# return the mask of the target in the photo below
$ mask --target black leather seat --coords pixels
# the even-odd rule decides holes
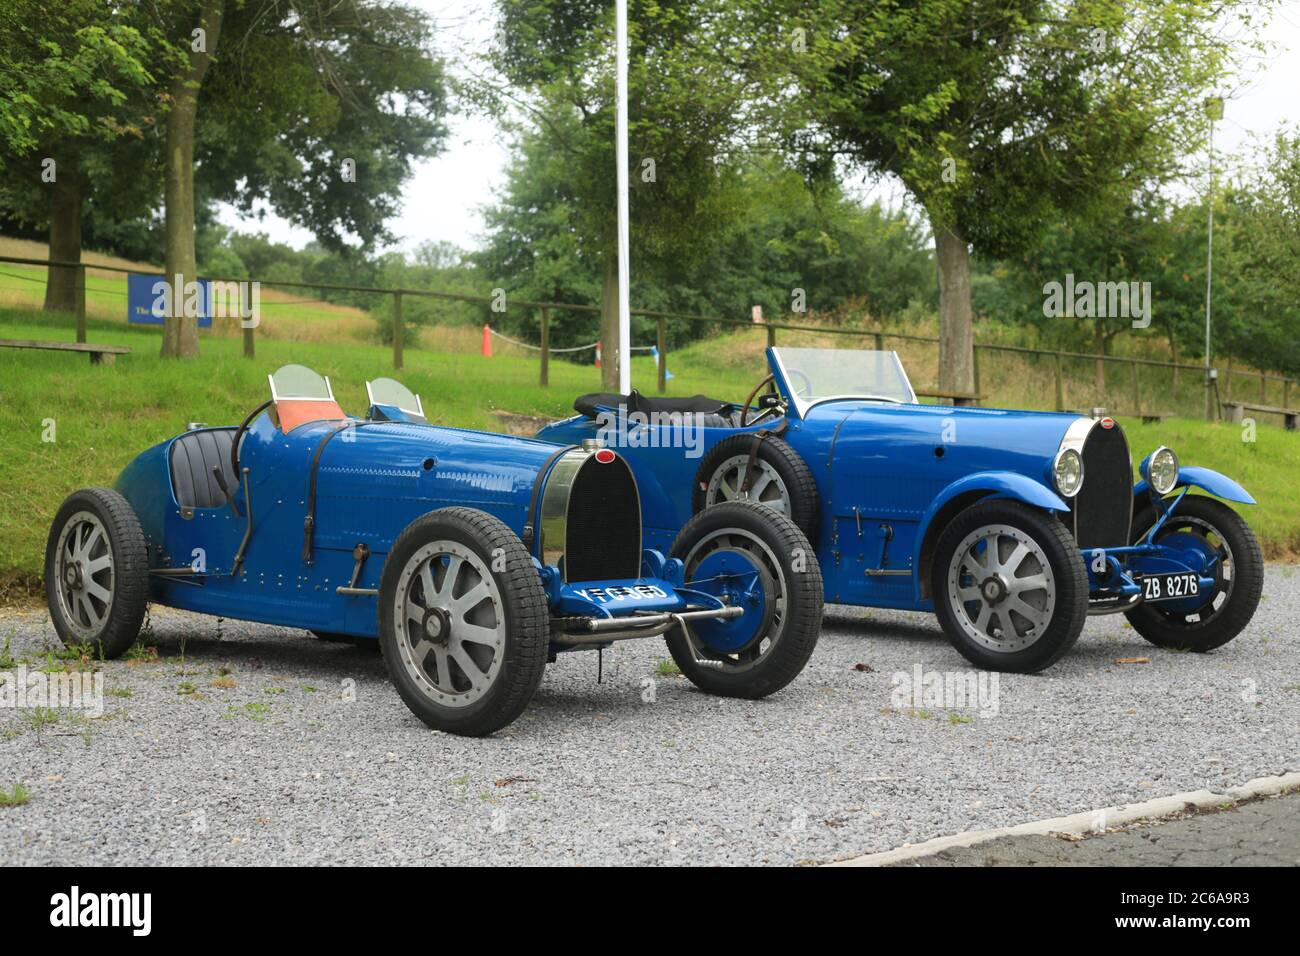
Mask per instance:
[[[170,460],[173,487],[178,505],[201,508],[222,507],[229,499],[214,476],[213,466],[219,467],[231,492],[237,485],[231,463],[231,448],[236,428],[227,428],[189,432],[177,438],[172,444]]]
[[[648,397],[634,389],[630,394],[608,393],[592,393],[580,396],[574,402],[575,410],[588,417],[595,418],[600,407],[615,409],[626,407],[629,412],[696,414],[726,416],[734,407],[732,403],[700,395],[685,397]]]

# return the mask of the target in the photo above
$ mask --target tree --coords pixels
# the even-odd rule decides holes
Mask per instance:
[[[766,81],[750,48],[735,41],[749,32],[741,20],[751,14],[741,6],[689,1],[666,5],[647,0],[631,4],[629,32],[629,140],[633,275],[661,260],[691,257],[731,217],[728,156],[740,149],[748,123],[747,104]],[[617,302],[615,111],[613,4],[603,0],[501,0],[499,32],[489,62],[510,88],[479,82],[471,91],[500,116],[520,105],[533,124],[522,132],[524,152],[548,151],[570,180],[551,213],[568,217],[578,258],[599,264],[604,383],[613,388],[619,381]]]
[[[366,247],[389,236],[384,223],[394,212],[413,157],[434,154],[444,141],[445,85],[441,65],[429,55],[430,24],[425,14],[387,0],[304,0],[288,4],[270,0],[171,0],[166,8],[173,42],[180,45],[183,66],[170,77],[166,178],[166,257],[168,279],[187,282],[195,278],[194,202],[197,181],[206,199],[230,199],[247,212],[261,199],[290,220],[310,227],[325,244],[338,249],[350,241]],[[166,319],[162,354],[173,358],[198,354],[196,318],[180,315]]]
[[[101,209],[127,215],[143,213],[154,199],[150,177],[137,174],[149,161],[149,140],[157,118],[157,101],[150,95],[153,78],[147,67],[154,55],[148,25],[142,22],[138,10],[87,0],[71,0],[54,6],[37,0],[10,0],[0,12],[0,85],[7,93],[0,101],[0,164],[5,172],[0,190],[0,205],[11,219],[47,226],[51,259],[80,262],[84,203],[93,190],[102,194]],[[77,270],[51,268],[47,279],[45,309],[72,310],[78,306]]]
[[[886,4],[872,0],[824,0],[812,8],[796,0],[775,0],[807,40],[780,51],[780,59],[799,84],[797,99],[781,104],[792,146],[824,167],[839,158],[900,179],[929,217],[935,243],[940,309],[940,386],[961,392],[973,389],[970,250],[996,259],[1029,249],[1045,226],[1085,210],[1121,185],[1132,191],[1176,174],[1178,158],[1204,129],[1199,107],[1203,94],[1226,77],[1243,45],[1225,25],[1251,26],[1262,5],[1240,2],[1081,0],[918,0]]]

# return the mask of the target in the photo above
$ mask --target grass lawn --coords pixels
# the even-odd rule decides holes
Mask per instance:
[[[260,339],[256,361],[244,360],[239,339],[203,334],[201,359],[189,363],[159,360],[160,330],[92,317],[87,324],[90,342],[130,346],[132,352],[108,367],[90,365],[85,355],[0,348],[0,592],[5,578],[28,588],[39,572],[49,523],[63,498],[77,487],[111,484],[118,472],[139,451],[182,430],[188,421],[234,424],[267,395],[266,375],[281,365],[296,361],[328,375],[345,410],[364,411],[366,379],[393,374],[389,349],[359,341],[340,343]],[[503,430],[494,410],[541,417],[567,416],[575,395],[600,389],[597,370],[553,359],[549,389],[538,386],[536,356],[499,354],[488,360],[475,353],[409,349],[401,379],[421,395],[430,418],[439,424]],[[1300,553],[1300,497],[1291,490],[1300,464],[1300,434],[1260,425],[1255,443],[1242,442],[1240,426],[1171,419],[1160,426],[1124,421],[1135,453],[1140,457],[1162,442],[1175,448],[1184,462],[1213,467],[1239,479],[1261,503],[1247,514],[1272,558]],[[670,354],[671,394],[705,393],[740,400],[763,373],[761,334],[745,334],[701,342]],[[24,310],[0,309],[0,338],[73,341],[71,319]],[[654,392],[655,372],[651,358],[634,359],[633,382],[649,394]],[[1040,392],[1015,403],[1029,408],[1042,403]],[[54,441],[44,441],[52,421]]]

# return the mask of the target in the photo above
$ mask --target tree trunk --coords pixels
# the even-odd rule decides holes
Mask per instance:
[[[939,388],[943,391],[970,393],[974,392],[974,360],[969,249],[965,240],[955,229],[934,224],[939,291]]]
[[[199,94],[202,82],[217,48],[223,17],[225,0],[203,0],[198,26],[204,31],[204,49],[188,53],[188,65],[174,80],[170,88],[171,104],[166,123],[165,190],[165,280],[172,284],[171,311],[165,318],[161,357],[191,358],[198,355],[197,317],[185,315],[186,286],[197,279],[194,229],[195,225],[193,163],[194,139]]]
[[[82,247],[82,211],[84,199],[83,184],[79,173],[60,160],[57,175],[52,189],[49,232],[49,259],[80,262]],[[77,311],[79,296],[84,296],[84,287],[79,283],[78,269],[50,267],[48,271],[44,307],[46,311]]]
[[[619,365],[621,357],[619,334],[618,304],[619,294],[617,253],[611,250],[603,258],[603,273],[600,330],[600,339],[602,354],[602,386],[611,391],[617,391],[620,382]]]

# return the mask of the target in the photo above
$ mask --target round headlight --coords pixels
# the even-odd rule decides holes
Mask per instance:
[[[1081,456],[1077,451],[1071,448],[1061,449],[1054,461],[1052,470],[1054,483],[1058,492],[1066,498],[1074,497],[1079,491],[1082,485],[1084,477],[1084,468]]]
[[[1169,447],[1161,446],[1150,457],[1148,462],[1147,475],[1148,481],[1153,490],[1160,495],[1168,494],[1176,485],[1179,472],[1179,463],[1176,454]]]

